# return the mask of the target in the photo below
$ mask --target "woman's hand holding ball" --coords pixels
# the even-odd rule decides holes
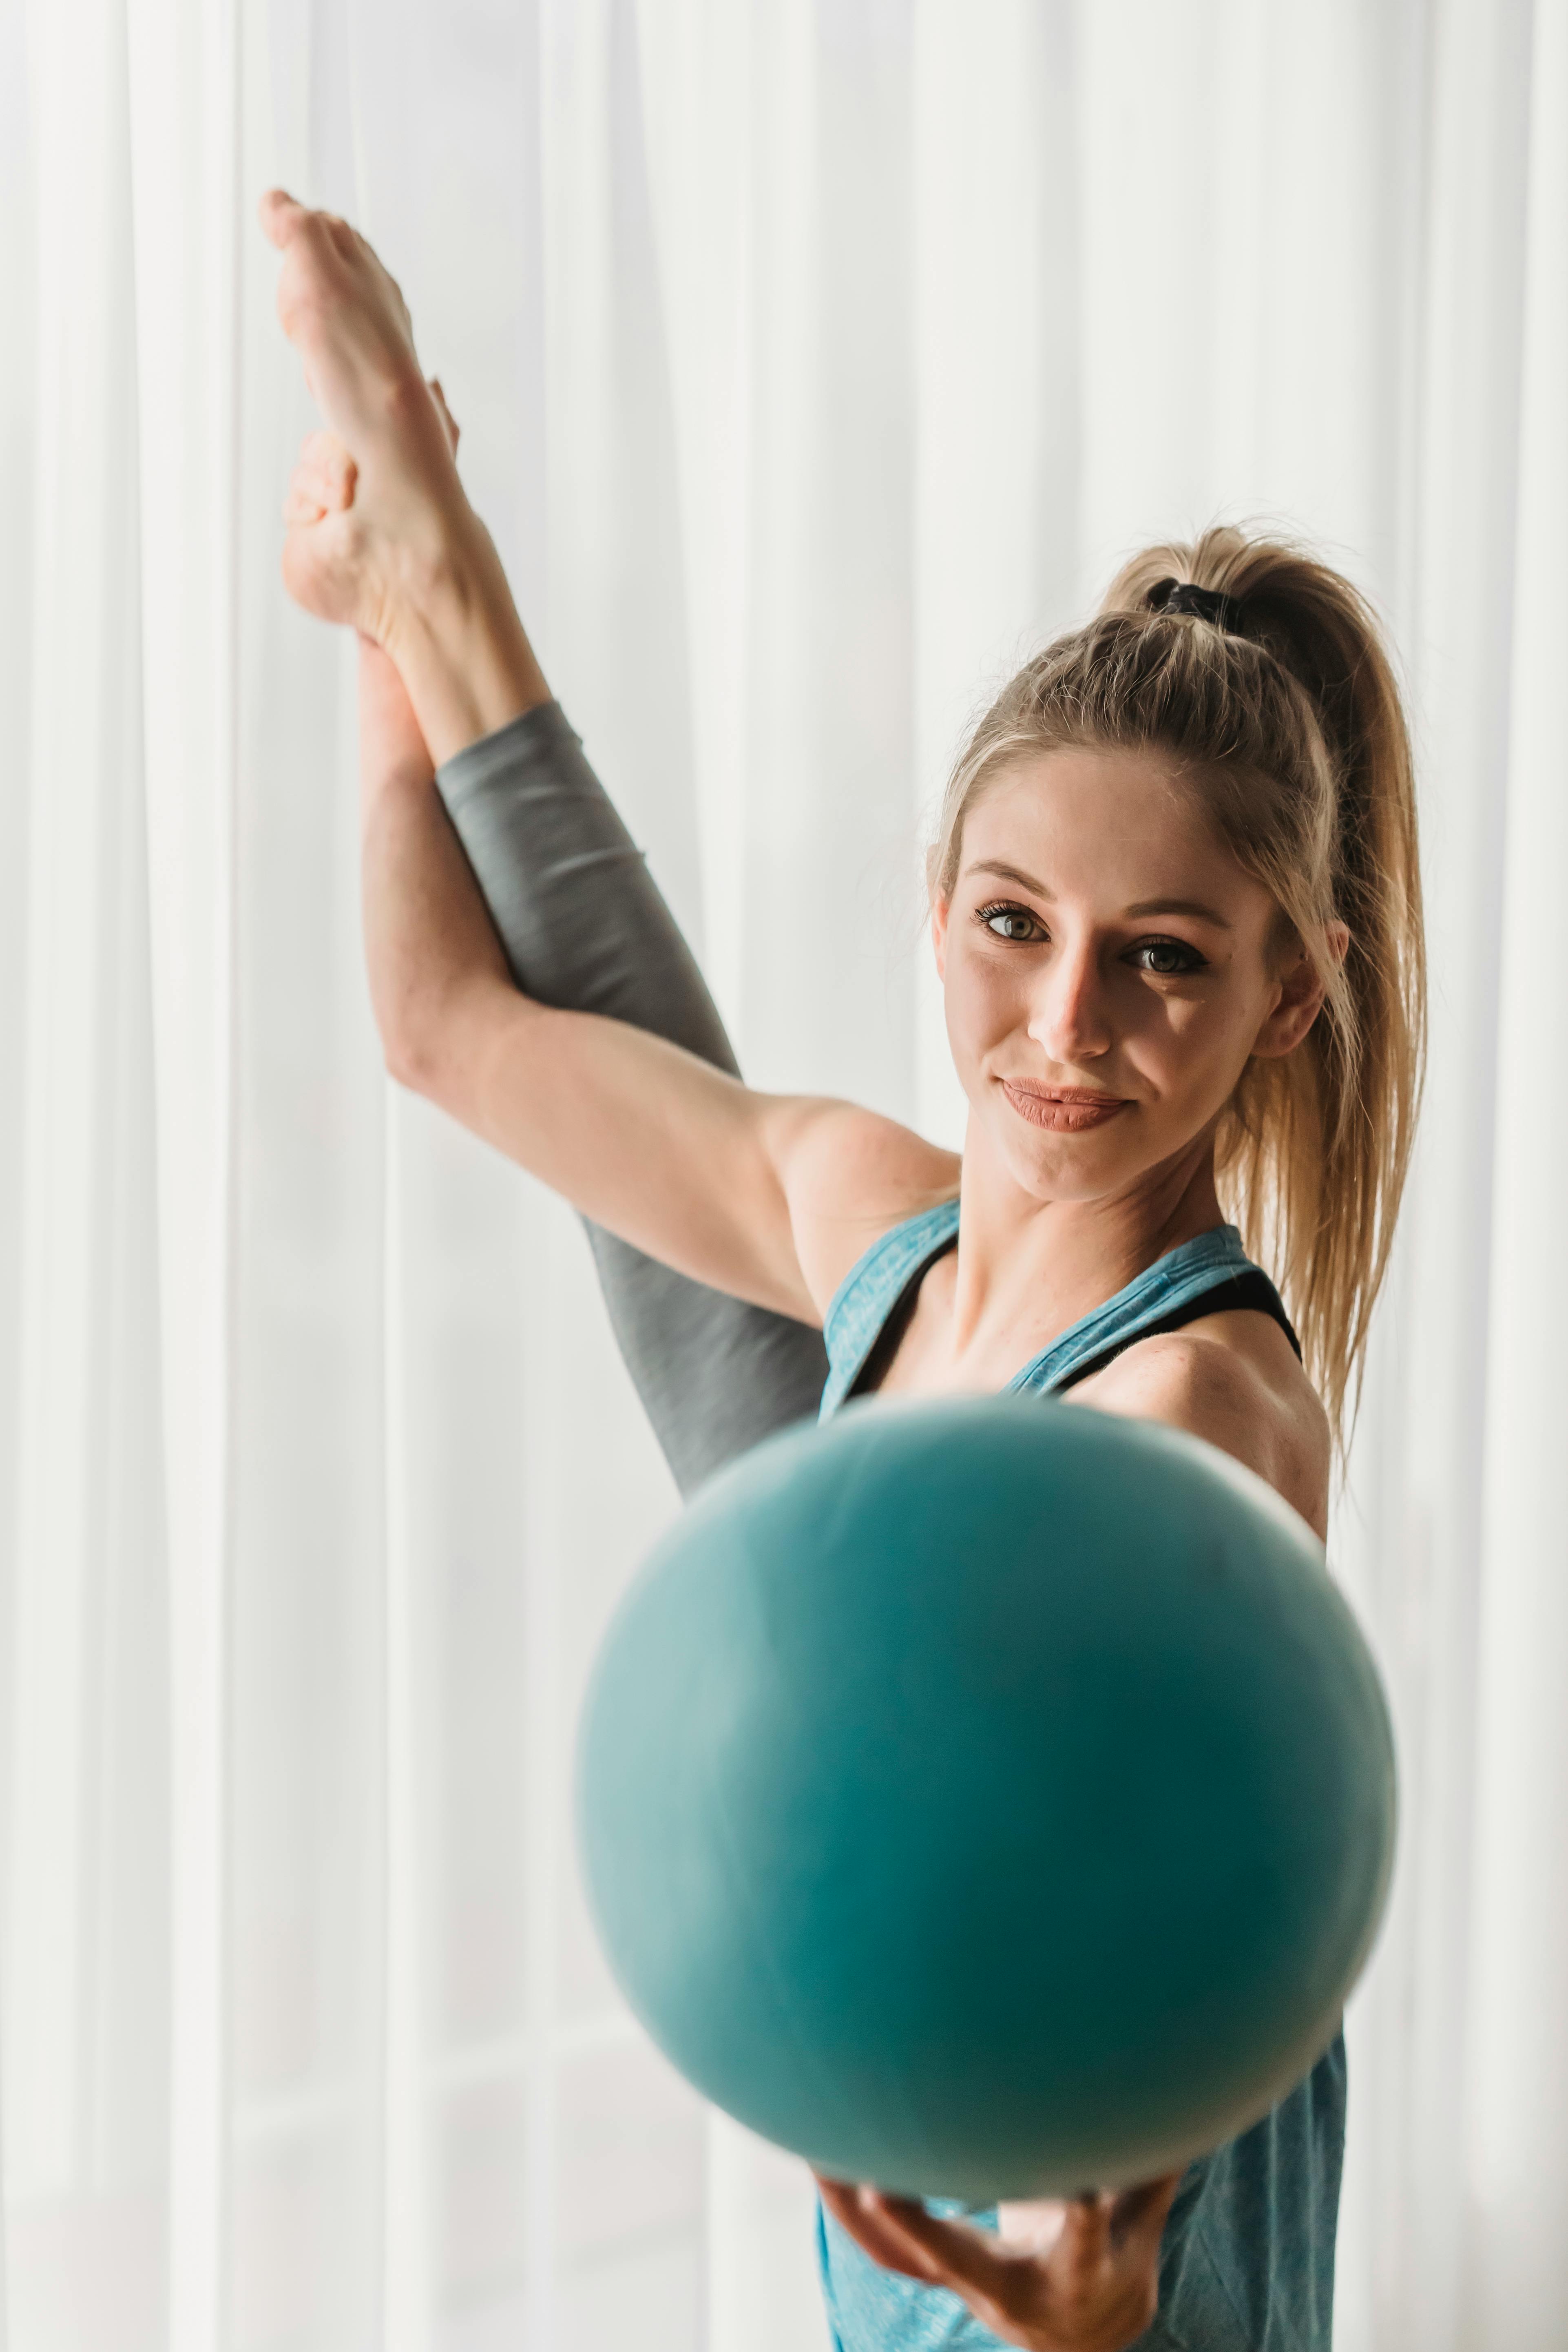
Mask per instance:
[[[1158,2308],[1160,2244],[1164,2223],[1181,2176],[1173,2174],[1126,2191],[1000,2208],[1000,2235],[931,2215],[921,2202],[817,2178],[823,2204],[843,2229],[879,2263],[958,2295],[994,2334],[1027,2352],[1121,2352],[1150,2326]]]

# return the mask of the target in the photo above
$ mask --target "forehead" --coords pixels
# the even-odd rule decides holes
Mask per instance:
[[[964,816],[960,877],[978,862],[1003,862],[1036,877],[1052,891],[1069,889],[1129,901],[1150,897],[1226,893],[1237,907],[1268,894],[1240,866],[1215,829],[1194,784],[1170,759],[1155,751],[1071,748],[1030,752],[1011,762],[983,793]]]

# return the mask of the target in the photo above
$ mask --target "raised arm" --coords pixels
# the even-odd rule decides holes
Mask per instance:
[[[405,757],[367,769],[363,810],[364,937],[372,1001],[390,1070],[626,1242],[700,1281],[804,1321],[816,1321],[842,1273],[920,1182],[929,1148],[894,1123],[830,1099],[763,1096],[685,1048],[611,1016],[545,1006],[516,987],[425,761],[410,740]],[[384,696],[390,682],[367,658],[365,692]]]
[[[435,781],[517,985],[542,1003],[635,1022],[726,1069],[735,1068],[726,1036],[686,943],[556,703],[546,702],[454,759]],[[683,1493],[774,1430],[815,1414],[826,1372],[819,1329],[695,1282],[586,1219],[584,1225],[617,1343],[663,1451]],[[381,649],[362,639],[360,702],[366,807],[402,768],[428,783],[432,766],[397,672]],[[322,495],[342,495],[330,461]]]
[[[551,1186],[597,1223],[693,1278],[800,1319],[815,1319],[844,1269],[837,1231],[858,1225],[836,1173],[866,1160],[868,1116],[843,1104],[762,1095],[677,1045],[610,1017],[544,1006],[515,987],[433,784],[401,775],[384,781],[364,813],[364,930],[372,997],[390,1072]],[[900,1130],[889,1127],[889,1181],[896,1185]]]

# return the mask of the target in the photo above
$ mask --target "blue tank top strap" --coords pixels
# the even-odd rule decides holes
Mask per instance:
[[[891,1311],[910,1283],[957,1236],[960,1202],[954,1197],[891,1228],[866,1251],[841,1282],[826,1310],[823,1333],[830,1369],[822,1397],[819,1418],[826,1422],[848,1394]]]
[[[1088,1369],[1175,1316],[1214,1290],[1241,1275],[1261,1273],[1246,1254],[1237,1227],[1225,1223],[1170,1250],[1101,1306],[1079,1318],[1008,1382],[1010,1391],[1042,1394],[1059,1392]]]
[[[1257,1307],[1273,1315],[1300,1351],[1274,1286],[1246,1255],[1237,1228],[1225,1223],[1170,1250],[1108,1300],[1063,1332],[1009,1381],[1010,1392],[1058,1394],[1142,1336],[1181,1327],[1211,1294],[1226,1294],[1215,1303]],[[824,1335],[830,1367],[818,1417],[826,1422],[847,1398],[897,1304],[933,1260],[953,1244],[959,1226],[959,1202],[954,1198],[893,1227],[868,1249],[841,1283],[827,1309]]]

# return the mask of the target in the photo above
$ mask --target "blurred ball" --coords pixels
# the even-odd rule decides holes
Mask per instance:
[[[1006,1396],[848,1409],[829,1425],[775,1436],[714,1479],[657,1548],[610,1628],[593,1675],[581,1734],[577,1811],[587,1887],[609,1962],[632,2007],[672,2061],[710,2100],[827,2174],[910,2193],[1019,2199],[1126,2184],[1171,2169],[1249,2125],[1306,2073],[1328,2043],[1375,1931],[1392,1864],[1396,1798],[1389,1720],[1373,1664],[1309,1528],[1253,1475],[1202,1443],[1152,1424]]]

